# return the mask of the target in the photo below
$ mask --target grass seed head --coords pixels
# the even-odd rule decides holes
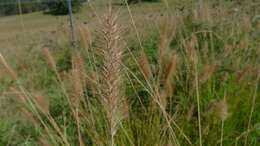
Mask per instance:
[[[146,54],[143,49],[142,49],[140,53],[139,62],[139,64],[143,73],[145,79],[147,80],[151,79],[152,75],[151,65],[150,67],[150,65],[147,57]]]
[[[56,66],[56,62],[53,56],[52,55],[52,54],[49,49],[50,48],[44,47],[43,50],[43,52],[46,58],[48,64],[50,68],[54,70],[55,72],[57,70]]]
[[[2,64],[6,70],[13,80],[17,80],[18,78],[16,73],[6,61],[4,57],[3,57],[1,53],[0,54],[0,64]]]

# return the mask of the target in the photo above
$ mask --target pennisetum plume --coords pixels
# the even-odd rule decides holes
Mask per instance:
[[[113,146],[115,145],[114,138],[117,132],[120,122],[123,117],[123,112],[122,91],[122,78],[121,74],[122,66],[122,57],[123,51],[120,45],[120,34],[119,27],[117,23],[117,16],[113,14],[112,9],[111,2],[110,2],[107,13],[104,18],[102,31],[103,39],[104,43],[101,51],[102,53],[103,64],[102,67],[102,94],[102,102],[107,114],[107,118],[109,123],[109,136],[111,139],[110,145]]]
[[[7,71],[10,75],[10,76],[13,80],[17,80],[17,76],[16,72],[12,69],[6,61],[4,57],[3,57],[1,53],[0,54],[0,64],[2,64]]]
[[[148,59],[145,52],[144,53],[144,49],[142,49],[140,53],[139,61],[140,67],[143,73],[143,75],[145,79],[146,80],[148,81],[152,76],[152,72],[151,67],[149,63]]]

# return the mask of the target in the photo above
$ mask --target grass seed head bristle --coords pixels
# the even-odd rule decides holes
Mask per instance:
[[[2,64],[10,76],[13,80],[17,80],[18,79],[17,76],[16,72],[10,67],[12,66],[9,66],[9,65],[6,61],[4,57],[3,57],[1,53],[0,54],[0,64]]]
[[[143,49],[142,49],[140,53],[139,61],[140,67],[143,73],[145,79],[148,80],[152,77],[152,72],[151,67],[150,65],[147,57],[146,54]]]
[[[47,62],[51,69],[53,69],[55,72],[57,70],[56,66],[56,62],[53,56],[52,55],[52,54],[49,49],[50,48],[44,47],[43,50],[43,52],[46,58]]]

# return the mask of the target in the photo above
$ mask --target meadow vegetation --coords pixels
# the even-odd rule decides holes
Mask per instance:
[[[88,4],[95,15],[97,22],[86,25],[77,22],[78,42],[72,47],[68,41],[46,43],[35,49],[31,47],[19,49],[19,54],[13,55],[6,50],[0,49],[0,146],[16,145],[35,146],[169,146],[260,146],[260,39],[260,3],[254,0],[242,1],[231,1],[225,0],[215,1],[205,0],[197,2],[190,0],[163,0],[157,3],[143,3],[130,6],[125,1],[124,5],[117,5],[109,2],[103,5],[102,13],[92,5],[94,1]],[[151,6],[148,16],[136,12],[141,10],[146,6]],[[61,35],[67,36],[68,32],[64,31]]]

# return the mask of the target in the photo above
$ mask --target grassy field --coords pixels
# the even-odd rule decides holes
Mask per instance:
[[[132,5],[121,5],[124,1],[115,1],[110,5],[102,0],[93,0],[89,4],[85,4],[82,11],[74,16],[75,20],[77,41],[75,46],[71,46],[67,16],[57,16],[47,15],[40,12],[17,16],[0,17],[0,146],[129,146],[248,146],[260,146],[260,3],[254,0],[242,1],[233,1],[225,0],[215,1],[203,0],[199,2],[191,0],[162,0],[162,2],[144,3]]]
[[[50,43],[55,42],[63,43],[69,39],[68,16],[54,16],[46,14],[43,14],[43,12],[38,12],[30,14],[24,14],[22,18],[18,15],[15,16],[1,17],[0,22],[0,50],[7,50],[10,54],[9,50],[16,49],[22,49],[30,47],[42,47],[42,46]],[[105,8],[106,4],[101,0],[95,0],[91,5],[85,4],[82,9],[81,13],[75,14],[74,19],[77,26],[82,24],[86,27],[91,31],[95,31],[97,28],[98,22],[104,14],[106,9]],[[145,3],[140,6],[138,5],[131,7],[133,15],[138,22],[138,26],[140,31],[146,32],[143,27],[144,23],[146,25],[145,29],[154,28],[157,23],[151,19],[153,19],[160,15],[163,11],[164,4],[160,3]],[[120,11],[120,20],[122,25],[129,31],[133,31],[131,26],[131,22],[128,13],[127,9],[119,5],[124,2],[115,0],[114,7]],[[146,21],[153,22],[147,25]],[[75,34],[79,35],[79,31]]]

